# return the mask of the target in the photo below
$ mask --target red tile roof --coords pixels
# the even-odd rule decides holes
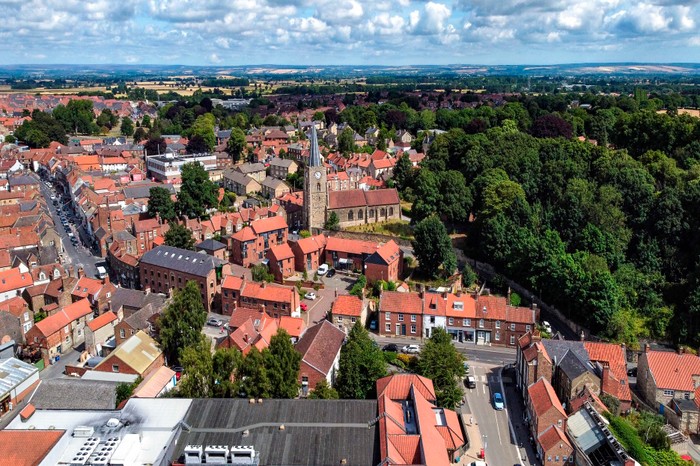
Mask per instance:
[[[117,317],[112,311],[108,311],[94,319],[87,324],[90,330],[94,332],[103,327],[111,323],[117,319]]]
[[[281,316],[278,320],[278,324],[279,328],[284,329],[292,337],[299,338],[304,333],[305,329],[305,324],[303,319],[298,317],[285,316]]]
[[[227,275],[224,279],[222,283],[222,289],[226,289],[239,290],[239,292],[241,288],[244,280],[240,277],[232,275]]]
[[[232,238],[240,242],[251,241],[256,240],[257,236],[251,227],[247,226],[232,235]]]
[[[560,444],[565,444],[571,449],[572,449],[571,445],[568,439],[562,430],[557,425],[552,425],[538,436],[538,441],[545,453],[556,447]]]
[[[287,229],[288,227],[286,220],[281,216],[274,216],[261,219],[251,222],[251,227],[257,235],[275,230]]]
[[[388,265],[400,259],[401,255],[400,249],[397,243],[392,240],[379,247],[376,252],[379,257]]]
[[[366,241],[348,239],[331,236],[327,238],[326,251],[333,251],[359,255],[364,254],[371,254],[375,252],[377,248],[377,243]]]
[[[412,386],[417,390],[429,401],[436,401],[436,396],[432,380],[416,374],[401,374],[400,376],[394,375],[385,377],[377,380],[377,396],[385,395],[392,400],[404,400],[409,399],[409,393]]]
[[[383,291],[380,298],[379,309],[382,312],[398,312],[408,314],[422,314],[423,303],[419,293],[411,292]]]
[[[484,295],[478,297],[476,305],[477,313],[480,316],[483,312],[485,308],[486,310],[484,317],[488,319],[506,321],[506,306],[507,302],[505,297],[493,296],[482,296]]]
[[[526,324],[535,325],[535,311],[529,308],[523,307],[516,307],[508,306],[506,309],[506,320],[510,323],[519,323]]]
[[[5,466],[35,466],[41,463],[46,456],[57,443],[66,431],[62,430],[2,430],[0,433],[0,465]]]
[[[55,314],[49,316],[35,324],[35,327],[46,337],[47,337],[57,332],[72,322],[93,312],[87,299],[83,299],[71,304]]]
[[[338,315],[360,317],[363,309],[363,303],[361,299],[356,296],[350,295],[342,295],[337,297],[332,307],[332,313],[334,316]]]
[[[647,353],[643,353],[642,357],[646,356],[650,370],[656,385],[656,389],[663,389],[691,392],[695,391],[695,386],[693,376],[700,376],[700,357],[687,353],[679,354],[674,352],[650,351]]]
[[[275,260],[279,261],[280,260],[289,259],[295,257],[288,243],[284,243],[280,245],[272,245],[269,250]]]
[[[598,362],[608,366],[613,376],[605,379],[602,388],[604,392],[614,396],[621,400],[627,401],[631,400],[631,396],[627,374],[627,368],[625,350],[619,345],[609,343],[589,342],[584,342],[584,346],[588,353],[591,361]]]
[[[30,273],[21,273],[19,268],[13,268],[0,272],[0,293],[3,293],[28,287],[33,285],[33,279]]]
[[[324,320],[319,323],[309,328],[300,339],[294,348],[302,355],[302,361],[325,375],[329,374],[337,355],[340,351],[345,337],[345,333],[334,326],[328,320]]]
[[[540,378],[539,380],[528,387],[528,394],[536,416],[540,417],[552,408],[555,408],[565,419],[566,417],[565,412],[551,384],[545,378]]]

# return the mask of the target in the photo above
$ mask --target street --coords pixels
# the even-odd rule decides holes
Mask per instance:
[[[50,213],[55,225],[55,229],[60,236],[63,244],[65,261],[63,266],[73,265],[77,271],[78,267],[83,267],[86,276],[93,277],[97,277],[96,263],[104,261],[103,259],[92,255],[89,249],[88,249],[78,242],[78,246],[74,246],[71,242],[68,234],[62,224],[58,210],[53,204],[52,195],[56,196],[60,207],[64,205],[60,197],[42,181],[40,184],[41,192],[45,199]],[[76,227],[70,214],[66,215],[71,233],[80,240],[81,236]]]

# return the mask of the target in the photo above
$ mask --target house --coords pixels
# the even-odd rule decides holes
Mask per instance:
[[[89,322],[85,331],[85,350],[92,355],[96,355],[100,353],[101,347],[106,341],[114,337],[115,334],[114,329],[118,321],[117,316],[112,311],[108,311]]]
[[[276,319],[274,319],[265,312],[260,310],[247,308],[237,308],[229,322],[229,334],[217,343],[217,348],[236,348],[245,355],[254,347],[261,351],[269,346],[271,339],[277,332],[279,327]]]
[[[273,177],[266,177],[261,184],[261,192],[263,196],[269,199],[280,197],[286,194],[291,192],[290,186],[285,182],[280,179]]]
[[[99,363],[93,370],[99,372],[104,372],[135,375],[145,378],[160,367],[164,366],[164,357],[155,340],[154,340],[143,331],[139,331],[119,346]]]
[[[537,446],[537,450],[543,466],[564,466],[572,461],[574,450],[566,435],[562,429],[556,425],[551,425],[538,437]]]
[[[132,396],[134,398],[157,398],[165,394],[173,388],[174,388],[177,382],[176,376],[176,372],[166,366],[162,366],[149,374],[134,390]]]
[[[295,274],[295,256],[289,244],[285,243],[280,245],[274,245],[269,248],[266,254],[267,259],[269,260],[268,265],[270,271],[274,276],[276,281],[282,283],[287,278]]]
[[[0,302],[0,313],[6,313],[16,318],[18,324],[21,329],[21,334],[22,338],[18,341],[22,342],[25,341],[25,336],[34,324],[34,312],[30,309],[28,303],[21,297],[17,296],[8,300]],[[0,335],[0,341],[2,336]]]
[[[115,340],[117,345],[121,345],[124,341],[134,335],[139,331],[143,331],[152,336],[155,336],[155,322],[159,316],[163,308],[163,303],[155,303],[151,302],[146,304],[140,309],[125,315],[124,319],[116,324],[114,331]]]
[[[110,282],[109,275],[101,280],[83,276],[78,281],[71,292],[71,296],[74,301],[84,299],[88,299],[92,307],[99,313],[105,312],[109,307],[109,302],[113,294],[117,288]]]
[[[565,406],[569,406],[572,400],[583,391],[587,389],[594,393],[599,393],[601,382],[595,373],[593,364],[588,360],[578,355],[576,351],[568,350],[557,364],[553,383],[559,399]]]
[[[229,169],[223,171],[223,183],[225,188],[229,191],[231,191],[238,195],[248,195],[256,192],[260,192],[262,188],[260,182],[253,178],[234,169]]]
[[[366,325],[368,312],[367,305],[364,300],[352,295],[339,295],[333,303],[331,310],[332,322],[341,330],[348,334],[354,325],[359,322],[362,326]]]
[[[13,408],[18,406],[27,396],[29,396],[39,383],[39,371],[37,367],[31,364],[27,363],[15,358],[9,358],[0,360],[0,418]],[[6,461],[6,456],[1,458]]]
[[[238,306],[264,310],[274,318],[285,316],[300,317],[301,312],[299,295],[295,287],[286,286],[269,283],[261,283],[253,282],[243,278],[230,275],[225,277],[222,286],[222,314],[227,315],[232,315]]]
[[[387,282],[396,282],[401,278],[403,262],[403,252],[399,247],[397,243],[392,240],[381,246],[365,260],[365,266],[364,273],[369,284],[380,280]]]
[[[205,308],[209,313],[219,302],[215,299],[219,291],[219,277],[223,275],[223,269],[228,270],[229,266],[225,265],[224,261],[208,255],[165,245],[159,246],[144,254],[139,264],[141,289],[150,289],[154,292],[161,293],[168,293],[172,290],[182,290],[189,280],[197,282]]]
[[[235,167],[234,170],[244,175],[248,176],[252,178],[259,183],[262,183],[266,176],[266,169],[263,163],[245,163]]]
[[[588,354],[590,361],[594,363],[599,376],[601,380],[600,392],[611,396],[617,399],[620,404],[619,408],[621,412],[627,412],[631,407],[632,398],[631,396],[627,373],[626,349],[624,345],[618,345],[609,343],[595,342],[583,342],[584,346]]]
[[[17,296],[20,296],[25,289],[33,285],[35,283],[30,272],[22,272],[19,267],[14,267],[10,269],[0,272],[0,302],[5,301]]]
[[[65,430],[8,430],[0,430],[0,456],[5,464],[15,466],[36,466],[42,463],[50,451],[55,447],[57,443],[66,432]]]
[[[296,344],[301,336],[303,335],[306,330],[306,325],[303,319],[299,317],[283,316],[278,317],[278,325],[280,329],[283,329],[290,335],[292,342]]]
[[[566,429],[567,416],[552,386],[545,378],[541,378],[536,382],[528,387],[528,398],[526,404],[526,412],[529,420],[530,434],[535,440],[539,451],[543,451],[546,445],[542,445],[542,440],[548,440],[548,435],[543,437],[546,431],[552,426],[557,427],[563,431],[567,430]]]
[[[681,431],[693,434],[699,433],[700,379],[700,357],[682,351],[676,352],[650,350],[648,343],[639,357],[637,371],[637,386],[647,403],[658,410],[669,422]]]
[[[227,245],[218,241],[214,239],[207,239],[196,244],[195,245],[195,251],[199,252],[203,252],[207,254],[223,261],[226,261],[228,256]]]
[[[379,334],[382,336],[407,336],[418,338],[422,337],[422,327],[423,299],[419,293],[403,293],[395,291],[383,291],[380,297],[379,308]]]
[[[270,176],[277,178],[281,180],[286,180],[289,175],[297,172],[299,166],[294,160],[290,159],[283,159],[276,157],[271,160],[269,165],[270,171]]]
[[[86,339],[84,334],[86,325],[93,318],[93,311],[87,299],[81,299],[36,323],[26,334],[27,346],[40,350],[47,365],[50,360],[56,360],[64,351],[80,344]]]
[[[301,386],[301,395],[306,396],[316,387],[319,381],[325,379],[329,385],[333,386],[339,365],[340,353],[346,334],[324,319],[319,323],[309,328],[298,341],[294,348],[302,355],[300,367],[299,378]]]
[[[295,266],[297,271],[311,273],[317,270],[323,262],[323,253],[326,243],[326,237],[321,234],[313,236],[289,242],[290,246],[295,258]]]
[[[534,334],[528,333],[522,336],[518,341],[518,345],[516,355],[516,386],[520,389],[522,398],[527,400],[527,389],[539,379],[544,378],[551,383],[554,367],[551,359],[541,341],[540,332],[536,329]]]
[[[422,465],[429,466],[446,466],[457,462],[466,450],[467,440],[456,411],[437,407],[434,386],[431,380],[415,374],[395,374],[379,379],[376,383],[378,407],[378,417],[380,444],[380,464]]]
[[[281,245],[287,242],[288,228],[286,220],[281,216],[273,216],[256,220],[250,223],[250,225],[233,234],[230,239],[231,255],[231,260],[236,264],[248,267],[263,260],[268,249],[273,245]]]

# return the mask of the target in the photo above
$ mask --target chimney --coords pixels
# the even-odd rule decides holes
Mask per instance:
[[[646,343],[645,341],[644,346],[644,353],[649,353],[650,351],[650,347],[649,343]]]
[[[678,354],[682,354],[681,355],[685,353],[685,347],[681,345],[681,346],[678,347]]]
[[[110,284],[110,279],[109,275],[106,275],[104,279],[103,280],[103,284],[108,285],[106,284]]]
[[[77,277],[79,278],[83,278],[84,274],[84,269],[81,267],[78,268]]]
[[[265,289],[266,285],[266,281],[263,280],[262,284],[261,282],[261,289]]]
[[[246,342],[247,343],[249,339],[249,336],[246,332],[244,335],[244,342]]]

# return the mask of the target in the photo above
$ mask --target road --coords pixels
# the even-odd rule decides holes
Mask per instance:
[[[53,204],[52,195],[56,196],[55,191],[47,187],[44,181],[40,182],[41,192],[45,199],[50,213],[55,225],[55,229],[62,239],[63,244],[65,261],[64,265],[72,265],[76,268],[83,267],[86,276],[97,277],[96,263],[104,261],[102,258],[92,255],[90,251],[80,243],[75,247],[71,242],[68,233],[62,225],[58,210]],[[80,235],[71,216],[67,215],[70,230],[74,236],[80,239]],[[59,208],[63,204],[60,197],[56,197],[59,199]]]

